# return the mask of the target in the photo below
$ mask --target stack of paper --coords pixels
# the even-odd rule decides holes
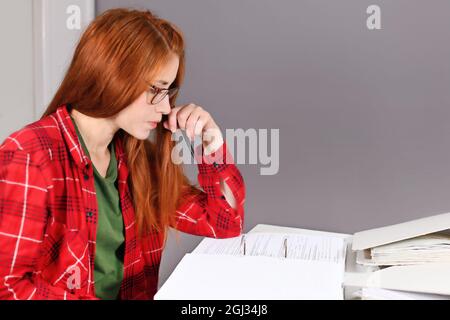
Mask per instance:
[[[340,238],[290,234],[269,234],[255,233],[227,239],[204,239],[196,249],[190,254],[185,255],[172,274],[157,293],[154,299],[202,299],[206,300],[217,299],[257,300],[264,299],[270,300],[283,299],[343,299],[343,280],[345,265],[346,243]]]
[[[403,265],[407,265],[427,263],[450,262],[450,234],[447,232],[442,232],[422,236],[375,247],[370,249],[370,254],[372,263],[382,266]]]
[[[378,288],[401,291],[405,294],[420,293],[433,295],[450,296],[450,212],[385,227],[359,232],[354,235],[351,248],[356,252],[356,262],[364,267],[371,266],[377,269],[364,273],[347,273],[345,282],[346,286],[355,286],[365,288],[367,293],[384,293],[388,292],[373,289]]]

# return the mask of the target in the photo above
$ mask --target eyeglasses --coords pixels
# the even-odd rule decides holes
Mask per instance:
[[[178,87],[174,87],[167,89],[159,88],[155,86],[151,85],[147,91],[147,103],[153,105],[157,104],[163,100],[168,94],[170,99],[173,97],[178,93],[179,89]]]

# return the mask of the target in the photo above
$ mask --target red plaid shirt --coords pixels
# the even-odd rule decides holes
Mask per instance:
[[[61,106],[56,112],[10,135],[0,147],[0,299],[95,299],[94,259],[95,255],[97,217],[97,205],[92,164],[80,145],[66,106]],[[199,197],[182,205],[177,211],[175,228],[184,232],[207,237],[226,238],[240,235],[243,229],[245,192],[244,181],[227,150],[225,143],[214,155],[227,153],[227,163],[211,164],[210,158],[203,157],[204,163],[198,163],[198,179],[203,191]],[[157,289],[158,275],[163,245],[162,234],[154,232],[138,241],[136,232],[134,208],[127,180],[128,174],[126,159],[120,139],[117,134],[114,139],[118,164],[118,186],[125,229],[124,275],[119,295],[121,299],[152,299]],[[237,209],[233,209],[221,194],[219,179],[225,179],[236,199]]]

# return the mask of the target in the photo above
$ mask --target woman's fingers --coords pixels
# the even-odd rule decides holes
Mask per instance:
[[[184,107],[182,106],[178,107],[175,107],[173,108],[168,116],[167,124],[168,128],[172,133],[176,131],[177,127],[177,113]]]
[[[197,135],[202,135],[208,123],[212,120],[210,115],[208,112],[204,112],[199,118],[195,126],[194,130],[194,134]],[[202,138],[203,140],[203,137]]]
[[[172,108],[171,112],[168,116],[168,120],[163,123],[163,127],[174,132],[178,129],[185,130],[187,135],[192,141],[196,135],[201,135],[206,125],[211,124],[212,119],[210,114],[200,106],[193,104],[189,104],[187,105]]]
[[[187,121],[191,114],[192,113],[196,110],[197,106],[193,104],[189,104],[185,106],[184,106],[177,112],[177,116],[176,116],[179,128],[183,130],[186,130],[186,125]]]
[[[199,119],[201,119],[205,117],[205,112],[202,108],[197,106],[190,114],[186,122],[185,127],[187,136],[192,140],[194,140],[196,134],[197,135],[201,133],[201,131],[197,134],[196,129],[198,131],[197,127],[200,126],[202,130],[203,128],[202,123],[205,123]]]

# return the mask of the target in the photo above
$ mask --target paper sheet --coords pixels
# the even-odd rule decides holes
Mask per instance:
[[[299,259],[307,261],[318,261],[333,262],[339,264],[345,263],[346,246],[344,239],[337,237],[327,237],[311,235],[293,234],[265,233],[254,233],[226,239],[221,239],[205,238],[192,253],[216,254],[237,255],[244,255],[244,241],[245,243],[245,256],[285,257],[289,259]]]
[[[344,272],[342,264],[319,261],[306,261],[298,259],[290,259],[259,256],[241,256],[202,254],[186,254],[169,278],[155,296],[155,299],[163,300],[167,299],[180,300],[188,299],[197,300],[219,300],[234,299],[239,300],[284,299],[288,300],[297,299],[321,299],[332,300],[343,299],[343,290],[342,285]]]

